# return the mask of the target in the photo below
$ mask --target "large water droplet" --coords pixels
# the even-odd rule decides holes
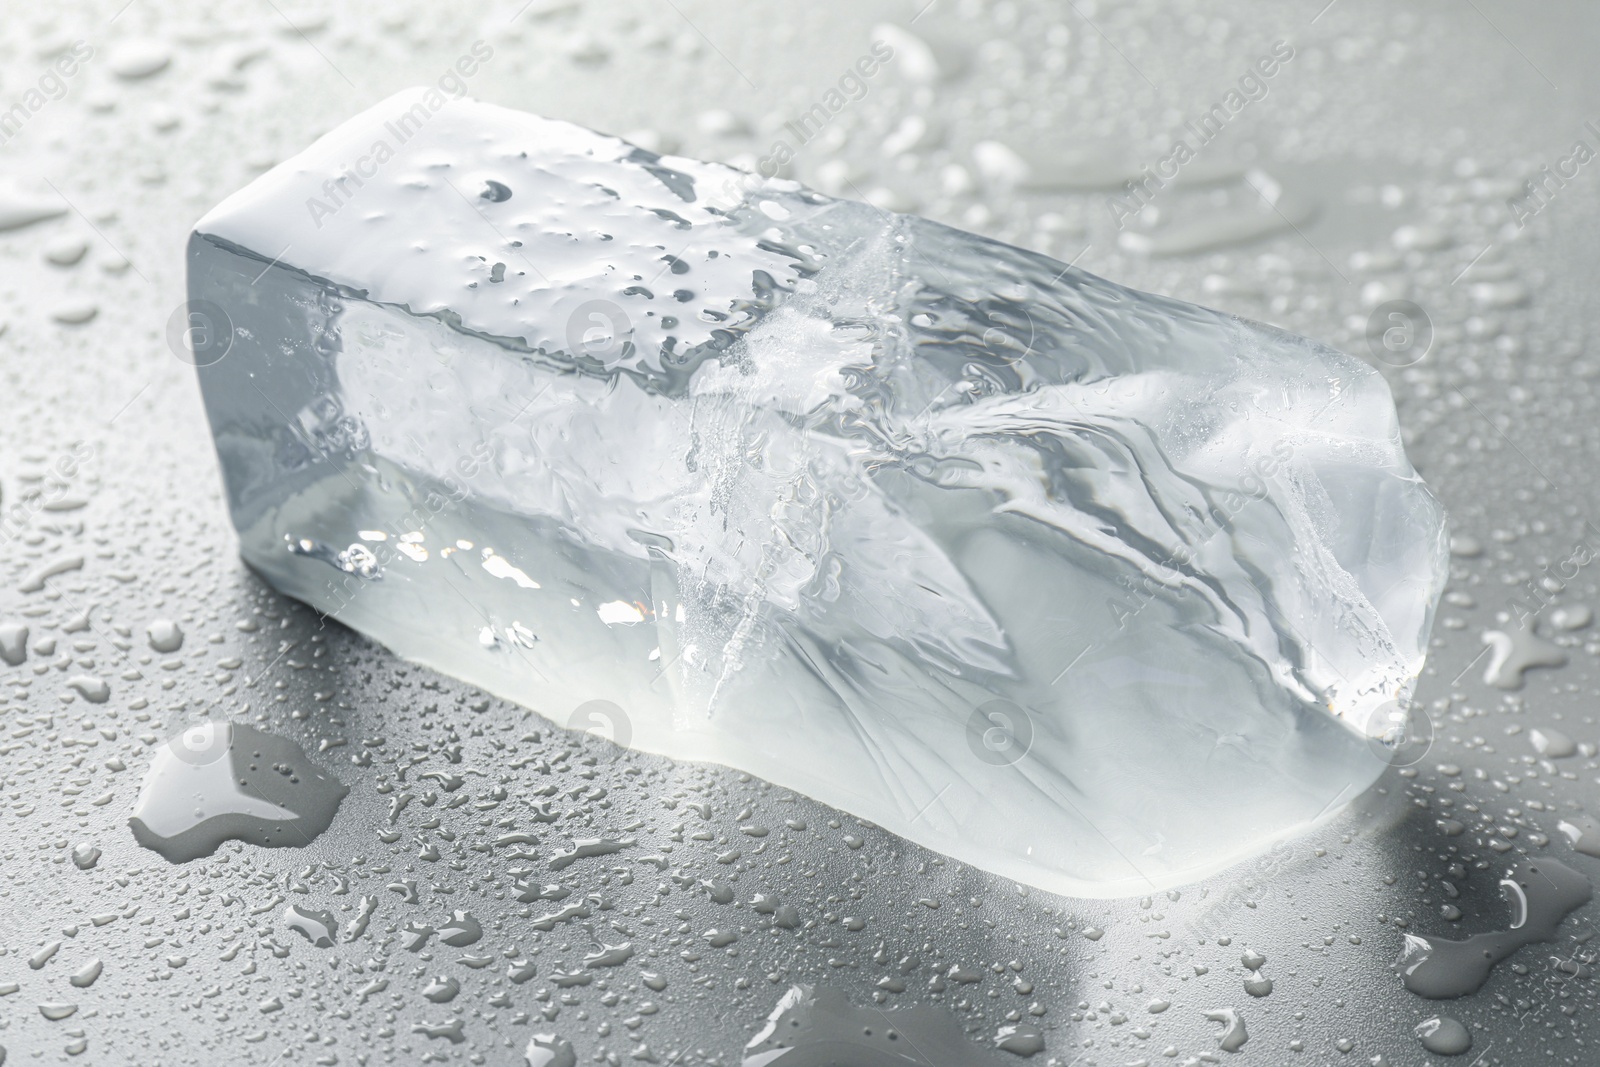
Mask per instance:
[[[284,914],[285,925],[301,934],[316,947],[323,948],[333,947],[336,940],[337,923],[330,912],[308,910],[295,905],[288,905]]]
[[[1553,940],[1563,918],[1592,898],[1592,886],[1584,875],[1553,859],[1528,860],[1514,867],[1500,883],[1514,911],[1510,929],[1480,934],[1458,941],[1422,935],[1407,934],[1400,956],[1393,965],[1408,991],[1434,999],[1459,997],[1474,992],[1486,982],[1493,966],[1528,944]]]
[[[576,1067],[577,1059],[572,1045],[562,1037],[550,1034],[536,1034],[530,1040],[525,1052],[528,1067]]]
[[[184,635],[177,623],[167,619],[158,619],[151,622],[147,630],[148,641],[153,650],[163,653],[177,652],[183,645]]]
[[[1237,1011],[1231,1008],[1224,1008],[1205,1012],[1205,1016],[1208,1020],[1223,1024],[1224,1029],[1218,1037],[1219,1048],[1228,1052],[1238,1052],[1248,1040],[1248,1034],[1244,1020]]]
[[[1440,1016],[1429,1019],[1416,1026],[1415,1032],[1426,1050],[1439,1055],[1459,1055],[1469,1050],[1472,1044],[1471,1034],[1463,1024],[1452,1018]]]
[[[29,196],[13,189],[0,187],[0,233],[66,214],[67,206],[58,200],[46,200]]]
[[[155,40],[140,39],[122,42],[112,50],[109,65],[114,74],[125,80],[137,80],[149,77],[165,69],[171,63],[171,52],[165,44]]]
[[[348,788],[310,763],[301,749],[291,741],[236,723],[206,723],[195,725],[167,741],[156,753],[129,823],[138,842],[176,864],[211,854],[224,840],[235,839],[266,847],[304,846],[328,827]]]

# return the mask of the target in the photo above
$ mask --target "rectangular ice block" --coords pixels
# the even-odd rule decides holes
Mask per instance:
[[[1369,366],[1325,346],[1214,311],[1126,289],[1027,250],[711,164],[657,155],[576,126],[466,100],[436,106],[420,89],[378,103],[230,197],[197,224],[189,249],[191,298],[222,330],[198,370],[244,557],[273,584],[400,653],[580,728],[604,723],[618,741],[673,757],[718,761],[811,795],[955,857],[1032,885],[1088,896],[1140,891],[1204,874],[1335,808],[1377,777],[1395,731],[1382,728],[1418,673],[1445,567],[1442,513],[1403,455],[1388,387]]]

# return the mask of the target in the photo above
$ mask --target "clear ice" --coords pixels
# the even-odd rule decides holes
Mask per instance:
[[[1388,388],[1369,366],[1324,345],[1212,310],[1124,288],[1036,253],[714,164],[658,155],[570,124],[414,89],[361,113],[225,201],[198,223],[188,250],[196,361],[244,559],[276,586],[409,657],[579,728],[601,722],[618,742],[672,757],[716,761],[814,797],[962,861],[1044,889],[1092,897],[1136,893],[1203,876],[1341,808],[1383,771],[1393,712],[1419,673],[1446,561],[1442,512],[1405,457]]]

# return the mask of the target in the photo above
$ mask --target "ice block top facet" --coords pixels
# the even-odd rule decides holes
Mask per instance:
[[[600,720],[638,749],[723,763],[808,794],[952,856],[1029,884],[1082,895],[1144,893],[1214,871],[1350,801],[1384,769],[1382,740],[1421,668],[1446,562],[1442,512],[1405,457],[1387,384],[1372,368],[1327,346],[1212,310],[1124,288],[1025,249],[713,165],[657,156],[587,130],[465,100],[434,107],[423,90],[378,104],[252,184],[202,220],[190,247],[191,296],[226,307],[241,329],[229,355],[200,373],[244,556],[277,586],[416,659],[580,728]]]
[[[434,88],[401,92],[356,116],[220,204],[197,224],[195,231],[249,249],[413,314],[442,316],[463,330],[554,355],[578,353],[588,362],[659,371],[663,361],[679,365],[701,346],[724,347],[748,323],[749,315],[798,276],[798,256],[775,250],[760,233],[717,225],[725,216],[707,202],[708,191],[736,188],[745,175],[727,166],[652,153],[589,129],[471,100],[443,100]],[[617,345],[580,333],[609,326],[603,300],[627,313]]]

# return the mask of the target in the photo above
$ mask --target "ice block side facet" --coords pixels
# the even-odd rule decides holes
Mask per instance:
[[[1122,288],[1034,253],[712,165],[660,157],[579,128],[468,101],[447,104],[356,187],[338,175],[417,99],[404,93],[343,126],[228,200],[198,225],[190,246],[191,297],[226,308],[238,332],[228,357],[199,371],[244,557],[277,586],[410,657],[566,722],[598,706],[636,748],[727,764],[816,797],[952,856],[1029,884],[1085,896],[1138,892],[1205,874],[1340,806],[1383,770],[1362,736],[1371,716],[1410,693],[1444,574],[1442,514],[1404,456],[1387,387],[1370,368],[1325,346],[1216,312]],[[327,186],[350,189],[332,215],[305,206]]]

